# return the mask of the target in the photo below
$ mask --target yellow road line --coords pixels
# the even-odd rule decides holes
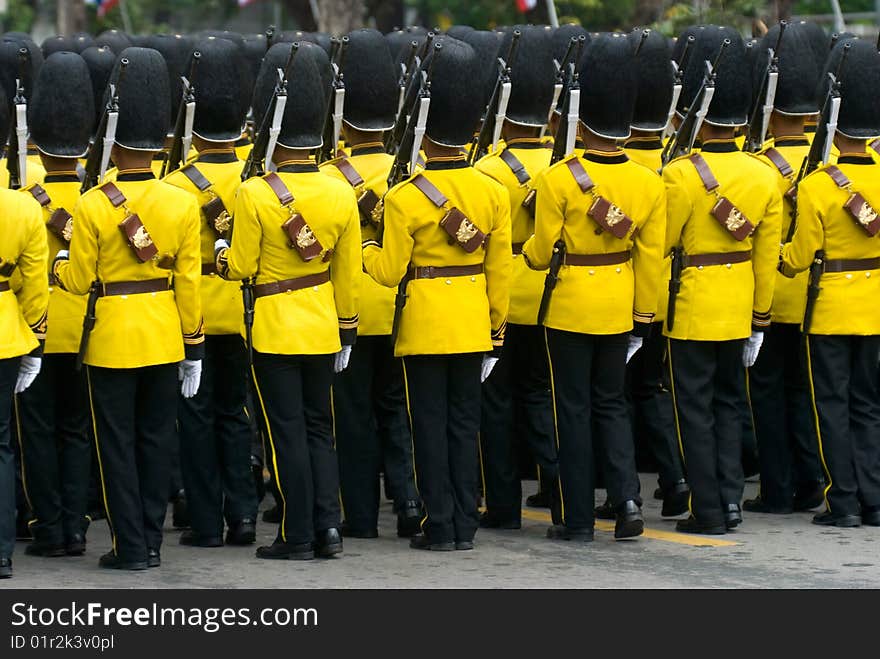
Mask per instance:
[[[644,532],[641,537],[670,542],[677,544],[692,546],[725,547],[738,545],[738,542],[706,536],[693,535],[649,528],[645,528]],[[550,514],[537,511],[522,509],[522,517],[534,521],[551,522]],[[613,522],[600,520],[596,520],[595,529],[612,533],[615,526]]]

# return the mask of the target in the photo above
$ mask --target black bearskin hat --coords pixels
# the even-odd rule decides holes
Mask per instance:
[[[155,49],[132,47],[122,52],[111,76],[111,81],[118,80],[119,111],[116,141],[120,146],[135,150],[148,151],[158,151],[163,148],[168,128],[171,123],[170,88],[167,64],[161,54]],[[119,69],[123,59],[128,61],[124,76],[119,81]]]
[[[474,87],[481,95],[482,113],[484,113],[488,104],[497,79],[498,71],[498,65],[497,58],[506,55],[506,49],[502,55],[501,45],[501,38],[505,35],[495,32],[471,30],[459,30],[462,35],[459,39],[468,44],[474,49],[478,63],[472,74],[475,78]]]
[[[822,99],[830,81],[829,73],[836,76],[840,82],[841,92],[841,100],[837,131],[844,136],[855,139],[870,139],[880,136],[880,115],[877,104],[880,97],[880,57],[873,43],[858,39],[842,39],[836,44],[826,65],[821,87],[823,92]],[[841,59],[847,44],[850,48],[846,60],[841,67]]]
[[[212,37],[199,42],[194,50],[200,54],[193,81],[196,107],[192,133],[203,139],[213,142],[227,142],[237,140],[241,135],[249,105],[249,85],[250,75],[241,49],[231,40]],[[191,68],[191,62],[186,68]]]
[[[345,123],[359,130],[370,131],[382,131],[392,127],[396,116],[399,96],[397,71],[385,43],[384,37],[378,31],[370,29],[361,29],[350,33],[343,68],[345,91],[344,118]]]
[[[103,31],[95,40],[98,46],[106,46],[115,53],[118,54],[127,48],[133,45],[131,40],[125,33],[114,29]]]
[[[95,114],[92,129],[96,130],[106,104],[105,93],[112,72],[118,58],[109,47],[89,47],[81,55],[87,66],[89,71],[93,94]]]
[[[434,51],[427,57],[423,67],[432,67],[431,100],[426,129],[426,137],[439,145],[457,147],[470,143],[484,107],[482,96],[474,93],[472,75],[478,66],[476,51],[468,44],[451,37],[443,38],[441,52]]]
[[[663,130],[667,124],[673,95],[674,75],[671,60],[672,54],[668,40],[656,31],[648,31],[647,37],[642,41],[643,30],[635,30],[628,36],[634,48],[639,48],[636,58],[637,82],[637,94],[632,125],[634,129],[649,131]]]
[[[637,70],[633,47],[626,35],[618,33],[606,33],[592,40],[586,48],[580,63],[580,119],[589,131],[601,137],[612,139],[627,139],[630,135],[637,90]]]
[[[50,56],[41,68],[28,107],[28,122],[32,141],[42,153],[51,156],[75,158],[83,157],[87,152],[95,115],[93,94],[88,66],[80,55],[68,52],[59,52]]]

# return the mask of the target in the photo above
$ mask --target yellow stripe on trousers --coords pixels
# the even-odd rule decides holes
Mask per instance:
[[[117,555],[117,540],[112,519],[106,490],[103,463],[101,454],[95,413],[93,400],[92,385],[90,377],[90,368],[87,364],[86,369],[90,411],[96,448],[96,453],[99,469],[99,477],[101,482],[102,496],[108,525],[111,535],[112,548],[114,555]]]
[[[272,455],[273,469],[273,475],[282,504],[282,512],[280,528],[282,542],[287,542],[286,535],[286,517],[287,507],[286,500],[280,480],[280,475],[278,469],[277,454],[270,424],[260,388],[258,384],[254,366],[250,365],[255,389],[257,394],[265,424]]]

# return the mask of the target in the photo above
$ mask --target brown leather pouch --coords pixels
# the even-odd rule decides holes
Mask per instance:
[[[535,215],[536,203],[536,190],[530,188],[527,193],[521,205],[522,207],[526,209],[532,219],[534,219]]]
[[[357,203],[361,219],[361,223],[364,227],[369,224],[378,225],[381,219],[381,214],[375,213],[376,209],[379,204],[380,199],[373,190],[367,189],[358,197]]]
[[[123,219],[118,225],[137,258],[141,263],[145,263],[157,255],[158,250],[142,222],[137,214],[130,214]]]
[[[620,208],[601,196],[596,196],[587,214],[604,230],[609,232],[617,238],[622,239],[626,237],[633,225],[632,221]]]
[[[730,200],[722,196],[718,200],[711,212],[712,216],[720,223],[722,227],[726,230],[738,241],[744,240],[752,234],[755,228],[745,215],[734,206]]]
[[[844,206],[845,209],[870,237],[874,237],[880,230],[880,219],[877,212],[867,201],[861,193],[854,192],[849,198]]]
[[[456,207],[452,207],[443,217],[440,221],[440,225],[450,237],[450,244],[458,244],[466,253],[472,253],[485,243],[486,239],[486,235],[477,227]]]
[[[72,216],[63,208],[58,208],[51,215],[47,223],[47,228],[68,246],[72,237],[73,223]]]
[[[231,227],[232,218],[220,197],[213,197],[211,200],[201,206],[201,210],[205,217],[208,225],[215,233],[219,239],[227,237]]]
[[[323,251],[323,247],[301,214],[295,213],[281,226],[287,235],[289,247],[296,250],[300,257],[306,262],[310,261],[320,256]]]

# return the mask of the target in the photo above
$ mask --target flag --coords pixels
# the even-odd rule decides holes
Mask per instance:
[[[245,7],[257,1],[255,0],[238,0],[238,6],[241,7]]]
[[[119,0],[86,0],[86,4],[97,7],[97,17],[103,17],[112,9],[119,4]]]
[[[537,4],[537,0],[516,0],[517,9],[522,13],[526,13],[534,9]]]

